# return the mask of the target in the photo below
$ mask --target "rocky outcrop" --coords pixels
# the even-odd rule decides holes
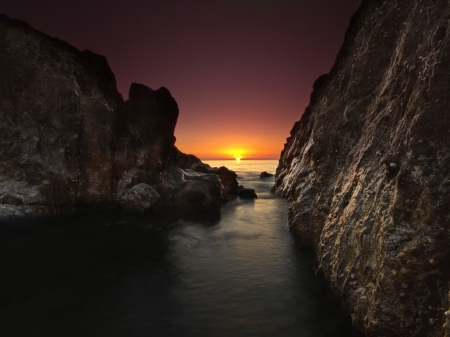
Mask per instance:
[[[130,211],[145,212],[149,212],[153,210],[157,204],[158,200],[160,199],[160,195],[149,185],[142,183],[140,183],[125,191],[118,200],[118,204],[120,208],[126,210]]]
[[[129,99],[125,104],[125,113],[120,116],[118,122],[118,139],[115,154],[115,166],[118,183],[116,198],[120,198],[122,191],[138,183],[155,184],[165,180],[166,171],[169,166],[170,153],[175,142],[174,132],[179,112],[177,103],[166,88],[161,88],[155,91],[142,84],[133,83],[130,88]]]
[[[115,78],[109,67],[105,57],[86,51],[81,52],[67,43],[38,32],[25,23],[0,15],[0,217],[55,213],[83,206],[111,205],[120,200],[122,207],[128,208],[121,197],[127,191],[126,199],[130,202],[130,193],[143,184],[152,185],[167,180],[167,169],[170,165],[175,140],[174,131],[178,116],[178,105],[166,88],[153,90],[141,84],[133,83],[130,88],[128,101],[124,101],[116,88]]]
[[[448,336],[448,328],[443,328],[448,308],[450,241],[450,121],[448,88],[450,83],[450,8],[446,0],[427,1],[417,0],[389,1],[365,0],[352,19],[342,47],[331,72],[316,81],[310,103],[299,122],[295,123],[282,154],[276,177],[276,189],[291,201],[289,220],[291,228],[306,241],[316,245],[318,257],[317,270],[327,278],[351,311],[354,323],[370,336]]]
[[[114,131],[116,116],[122,112],[123,100],[115,88],[115,80],[105,58],[88,51],[80,52],[66,43],[49,37],[32,29],[24,23],[0,15],[0,104],[0,184],[6,187],[1,190],[1,203],[13,206],[48,207],[56,207],[94,205],[111,203],[114,189]]]

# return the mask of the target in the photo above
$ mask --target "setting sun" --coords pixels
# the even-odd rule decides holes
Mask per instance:
[[[242,159],[237,157],[236,158],[235,157],[236,161],[240,161]]]

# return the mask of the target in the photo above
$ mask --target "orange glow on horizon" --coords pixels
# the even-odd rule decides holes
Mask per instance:
[[[237,157],[241,160],[264,159],[279,159],[284,142],[286,138],[285,132],[279,127],[271,129],[264,125],[275,126],[276,122],[271,122],[266,119],[257,121],[249,120],[249,116],[242,115],[242,117],[237,124],[235,119],[227,118],[228,114],[218,114],[219,117],[215,116],[210,122],[212,124],[207,124],[207,119],[195,120],[187,120],[186,123],[180,122],[176,130],[176,145],[179,150],[187,154],[192,154],[203,160],[236,160]]]

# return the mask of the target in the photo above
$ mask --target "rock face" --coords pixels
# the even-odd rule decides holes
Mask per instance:
[[[165,180],[172,150],[175,141],[174,130],[178,115],[178,106],[167,89],[161,88],[155,91],[141,84],[132,84],[129,93],[129,100],[125,102],[117,91],[115,78],[109,67],[105,57],[86,51],[82,52],[64,42],[46,35],[33,29],[25,23],[0,15],[0,217],[17,216],[26,214],[51,213],[82,206],[110,205],[117,201],[125,190],[141,183],[152,185]]]
[[[157,204],[158,200],[160,199],[160,195],[149,185],[142,183],[140,183],[125,191],[118,200],[118,204],[120,208],[125,210],[143,212],[147,212],[152,211]]]
[[[0,184],[8,187],[1,190],[1,204],[19,206],[27,205],[35,208],[91,205],[111,203],[114,187],[113,156],[115,117],[122,112],[123,104],[122,98],[115,88],[115,78],[109,68],[105,58],[88,51],[80,52],[66,43],[49,37],[32,29],[24,23],[0,15],[0,104]]]
[[[289,215],[290,227],[304,239],[317,247],[319,272],[329,279],[333,288],[339,293],[350,310],[355,324],[371,336],[450,336],[444,313],[449,306],[450,275],[449,271],[450,251],[450,97],[448,93],[450,81],[450,8],[446,0],[427,1],[417,0],[389,1],[365,0],[353,17],[342,48],[330,73],[321,77],[315,82],[310,104],[299,122],[295,123],[282,154],[276,177],[276,189],[291,201]]]
[[[167,89],[161,88],[155,91],[141,84],[132,83],[129,92],[129,99],[125,105],[125,113],[120,116],[119,121],[118,140],[115,153],[116,162],[116,171],[118,182],[116,198],[119,198],[123,190],[138,183],[154,184],[165,180],[165,173],[169,165],[170,153],[175,142],[174,132],[179,112],[177,104]]]

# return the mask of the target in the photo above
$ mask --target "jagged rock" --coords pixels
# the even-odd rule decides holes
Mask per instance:
[[[211,173],[218,175],[224,187],[227,194],[232,195],[238,195],[239,192],[238,187],[237,174],[233,171],[223,166],[222,167],[216,168],[211,169]]]
[[[143,85],[135,83],[131,85],[128,102],[124,102],[116,87],[115,78],[104,57],[88,51],[81,52],[67,43],[38,32],[25,23],[0,15],[0,201],[3,205],[0,217],[38,213],[82,206],[109,205],[117,201],[125,190],[139,183],[155,184],[166,179],[165,172],[169,164],[169,158],[175,139],[173,134],[178,115],[178,107],[168,90],[163,88],[154,91]]]
[[[368,0],[363,2],[352,20],[343,45],[329,74],[316,81],[310,103],[299,122],[295,124],[282,154],[276,176],[277,190],[291,201],[289,223],[293,231],[317,248],[318,272],[326,277],[352,313],[353,322],[370,336],[441,336],[449,331],[440,324],[430,325],[430,319],[444,322],[444,312],[448,307],[450,243],[450,128],[449,97],[450,69],[448,22],[450,16],[448,1],[440,0],[430,2],[417,0],[389,1]]]
[[[239,197],[243,198],[254,199],[254,198],[258,198],[254,189],[248,188],[243,187],[245,186],[240,185],[239,188],[238,193]]]
[[[148,184],[140,183],[125,191],[119,199],[118,204],[120,208],[126,210],[131,211],[148,212],[154,209],[157,203],[160,198],[159,194]]]
[[[125,105],[125,113],[119,116],[119,123],[121,127],[118,132],[118,140],[115,152],[117,177],[120,186],[126,181],[125,188],[140,183],[155,184],[164,180],[164,176],[168,166],[170,154],[175,141],[174,132],[179,112],[177,104],[167,89],[163,87],[155,91],[142,84],[132,83],[129,92],[129,99]]]
[[[81,52],[66,43],[34,30],[26,24],[0,15],[0,183],[5,188],[0,192],[4,197],[1,202],[12,206],[20,204],[22,210],[30,206],[57,207],[108,204],[112,202],[112,193],[115,188],[113,169],[114,156],[111,149],[113,144],[116,115],[122,111],[123,101],[116,89],[115,79],[104,57],[88,51]]]
[[[267,171],[265,171],[261,173],[260,176],[261,179],[266,178],[273,177],[274,175],[274,174],[266,172]]]
[[[170,165],[173,166],[178,167],[182,169],[191,169],[195,170],[198,165],[203,164],[201,160],[197,157],[195,155],[182,153],[175,145],[172,149],[170,156]]]
[[[221,182],[218,176],[214,174],[205,174],[189,170],[184,170],[174,167],[169,167],[168,174],[170,180],[154,185],[154,189],[161,195],[161,204],[185,210],[196,210],[201,209],[214,208],[222,206],[225,200],[225,191]]]

